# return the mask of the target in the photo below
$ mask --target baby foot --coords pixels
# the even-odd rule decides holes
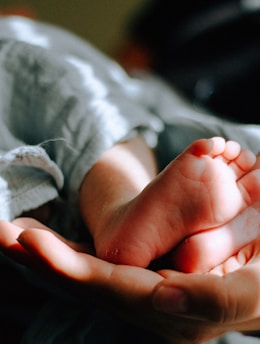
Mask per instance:
[[[188,273],[204,273],[210,271],[224,262],[229,258],[236,254],[239,250],[260,237],[260,200],[245,209],[236,217],[226,224],[208,231],[207,230],[193,235],[186,239],[175,249],[168,255],[167,260],[168,264],[174,269],[180,271]]]
[[[256,202],[250,205],[228,223],[210,230],[202,231],[187,238],[177,247],[172,251],[168,257],[170,262],[171,267],[177,270],[188,273],[193,272],[201,273],[210,271],[217,266],[221,264],[238,252],[243,247],[260,237],[260,200],[257,200]],[[258,154],[256,163],[253,168],[255,170],[260,170],[260,155]],[[258,195],[257,184],[256,186],[256,195]]]
[[[125,207],[111,226],[104,235],[103,240],[97,247],[97,253],[99,257],[116,263],[134,265],[145,267],[153,260],[169,252],[184,238],[198,232],[210,229],[224,224],[232,219],[245,208],[256,200],[260,198],[260,174],[259,170],[249,171],[255,163],[255,155],[247,150],[241,151],[238,143],[231,141],[226,142],[223,138],[216,137],[211,139],[204,139],[196,141],[173,161],[143,190],[141,194]]]

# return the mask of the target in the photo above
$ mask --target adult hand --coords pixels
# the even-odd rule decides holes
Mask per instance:
[[[157,333],[169,342],[179,344],[187,342],[183,334],[188,321],[183,324],[183,320],[155,309],[152,302],[154,288],[164,278],[159,274],[149,270],[129,266],[115,265],[99,259],[87,253],[89,250],[85,246],[69,242],[35,220],[23,218],[16,220],[13,224],[4,221],[0,221],[0,247],[3,252],[16,261],[37,270],[48,278],[53,278],[56,282],[62,281],[62,289],[66,286],[79,297],[81,303],[91,301],[123,317],[129,322]],[[197,320],[189,324],[193,331],[197,331]]]
[[[256,300],[260,300],[259,253],[259,243],[255,242],[242,250],[235,260],[236,264],[244,265],[240,257],[253,257],[250,261],[246,260],[246,265],[231,273],[230,260],[215,271],[230,272],[226,277],[213,275],[185,274],[167,270],[157,273],[144,269],[127,266],[117,266],[98,259],[91,255],[86,253],[87,249],[82,245],[71,243],[33,220],[22,219],[13,224],[6,222],[0,222],[0,246],[4,252],[17,261],[27,265],[60,280],[68,286],[74,288],[78,295],[87,302],[96,295],[94,302],[115,311],[137,325],[155,331],[170,343],[201,343],[230,330],[251,330],[259,328],[260,305]]]
[[[202,321],[202,327],[193,335],[201,340],[208,337],[212,329],[212,334],[217,333],[229,331],[255,332],[260,330],[260,239],[256,239],[251,243],[242,248],[236,255],[230,258],[207,274],[185,274],[167,270],[159,272],[165,278],[155,287],[153,301],[156,309],[163,311],[168,314],[183,316],[183,321],[192,320]]]

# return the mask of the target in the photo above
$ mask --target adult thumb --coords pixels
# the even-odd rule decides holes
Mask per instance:
[[[162,274],[165,279],[155,288],[153,296],[153,304],[156,309],[167,313],[200,320],[204,320],[217,323],[227,327],[232,324],[236,324],[244,322],[248,322],[248,330],[254,330],[259,328],[259,322],[251,321],[260,317],[260,259],[254,259],[251,263],[235,271],[224,276],[220,276],[209,274],[186,274],[167,271],[163,271]]]

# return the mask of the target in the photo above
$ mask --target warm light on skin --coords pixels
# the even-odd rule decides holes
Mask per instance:
[[[156,169],[155,164],[153,166],[150,161],[145,154],[143,155],[141,160],[137,153],[138,149],[138,140],[140,143],[140,139],[136,139],[136,142],[127,142],[124,144],[117,145],[113,147],[110,151],[104,154],[102,161],[109,169],[113,169],[115,174],[114,178],[116,179],[124,175],[123,183],[125,188],[128,185],[136,191],[136,195],[143,190],[145,186],[149,183],[156,173]],[[144,168],[145,164],[150,164],[149,168]],[[129,146],[132,146],[131,150],[130,151]],[[149,156],[153,156],[151,152]],[[148,155],[149,153],[147,149],[147,151]]]
[[[217,266],[210,271],[209,270],[209,274],[212,274],[220,276],[224,276],[229,273],[231,273],[237,270],[246,264],[241,262],[240,261],[237,255],[234,255],[221,264]]]
[[[220,228],[202,232],[192,236],[181,244],[173,253],[172,258],[174,266],[179,270],[187,272],[206,272],[210,270],[214,267],[225,261],[227,257],[232,257],[232,259],[228,260],[225,265],[225,269],[228,271],[241,266],[244,262],[241,254],[237,259],[235,255],[240,249],[260,236],[260,200],[247,208],[238,216],[230,222]],[[224,267],[221,265],[218,269],[213,271],[219,271]]]
[[[118,210],[137,196],[156,175],[156,163],[152,152],[140,138],[136,138],[129,141],[117,145],[113,147],[103,155],[101,159],[97,162],[86,176],[83,182],[80,193],[80,204],[82,216],[95,240],[100,236],[100,242],[104,241],[104,236],[103,229],[110,225],[113,218]]]
[[[207,272],[221,262],[226,259],[226,257],[230,255],[230,251],[233,253],[233,245],[232,232],[224,229],[212,230],[203,232],[186,239],[177,249],[173,254],[173,258],[172,260],[174,268],[180,271],[187,272],[203,272],[201,273]]]

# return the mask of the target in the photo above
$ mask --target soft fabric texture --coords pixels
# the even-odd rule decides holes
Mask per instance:
[[[47,202],[60,195],[72,204],[76,204],[78,191],[85,175],[102,154],[115,144],[139,133],[152,145],[156,144],[157,132],[163,128],[161,122],[145,109],[132,101],[139,87],[138,83],[127,86],[127,76],[118,66],[86,44],[79,40],[78,46],[68,34],[52,28],[49,34],[37,33],[37,28],[48,31],[48,25],[36,24],[29,20],[18,18],[0,20],[0,85],[1,89],[0,114],[0,162],[1,174],[0,178],[1,200],[0,218],[10,220],[24,212]],[[42,192],[36,192],[44,182],[46,186]],[[77,47],[74,54],[74,47],[70,48],[70,40]]]

